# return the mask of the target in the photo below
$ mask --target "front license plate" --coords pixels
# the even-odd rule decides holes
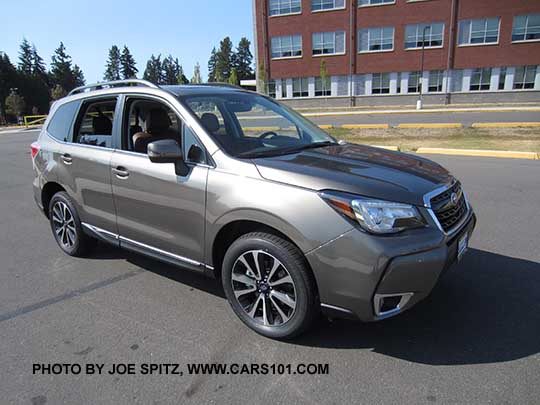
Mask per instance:
[[[457,256],[457,260],[459,261],[467,250],[468,246],[468,233],[466,233],[459,239],[458,243]]]

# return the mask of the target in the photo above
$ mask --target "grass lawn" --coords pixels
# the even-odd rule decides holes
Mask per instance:
[[[384,129],[350,129],[334,128],[326,131],[336,138],[350,142],[374,145],[398,146],[401,151],[415,151],[420,147],[432,147],[466,149],[503,150],[531,152],[540,153],[540,128],[493,128],[477,129],[473,128],[453,129],[400,129],[396,128]]]

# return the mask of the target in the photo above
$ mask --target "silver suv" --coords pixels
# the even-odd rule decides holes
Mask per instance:
[[[138,79],[81,87],[55,103],[37,141],[32,146],[35,200],[50,221],[52,232],[61,249],[69,255],[83,255],[99,240],[221,279],[232,309],[244,323],[261,334],[274,338],[290,338],[304,331],[319,313],[368,321],[383,319],[401,313],[428,295],[445,269],[462,257],[477,220],[459,182],[437,163],[416,156],[360,145],[339,142],[286,106],[262,95],[226,85],[157,86]]]

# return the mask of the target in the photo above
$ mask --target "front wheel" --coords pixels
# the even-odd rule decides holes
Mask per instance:
[[[287,339],[298,335],[306,330],[319,312],[319,308],[315,284],[304,257],[297,247],[280,237],[266,233],[257,232],[244,235],[235,241],[226,252],[223,263],[222,283],[227,297],[234,311],[245,324],[260,334],[277,339]]]

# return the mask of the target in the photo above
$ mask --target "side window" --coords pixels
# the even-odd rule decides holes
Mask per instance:
[[[82,107],[78,119],[73,142],[88,145],[110,148],[112,147],[112,133],[114,114],[117,100],[115,99],[102,99],[85,102]]]
[[[207,161],[204,150],[204,148],[192,131],[189,127],[184,124],[183,127],[183,141],[182,150],[184,155],[184,159],[186,162],[197,163],[206,163]],[[193,146],[198,147],[198,149]]]
[[[213,135],[227,136],[228,133],[225,121],[219,108],[215,102],[209,99],[201,99],[203,100],[189,101],[188,103],[193,112],[197,115],[205,129]]]
[[[47,132],[54,138],[61,141],[66,142],[70,141],[70,132],[72,124],[80,102],[78,101],[74,101],[72,102],[66,103],[58,107],[47,127]]]

